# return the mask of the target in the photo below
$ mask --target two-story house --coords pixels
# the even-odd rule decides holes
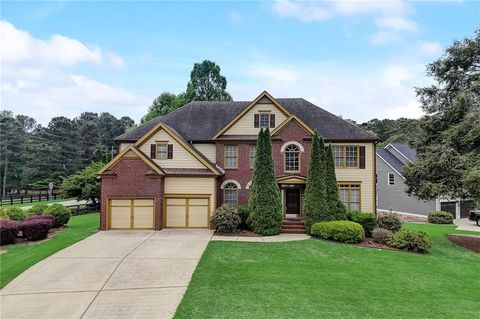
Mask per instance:
[[[215,209],[223,204],[240,205],[248,202],[255,155],[257,134],[262,127],[270,128],[277,181],[280,187],[284,216],[289,217],[301,217],[303,213],[302,205],[308,165],[312,132],[316,130],[333,146],[339,193],[342,200],[349,209],[367,212],[376,212],[375,165],[375,148],[376,138],[369,133],[301,98],[276,99],[265,91],[252,101],[198,101],[192,102],[167,115],[158,117],[116,138],[120,153],[99,172],[102,186],[101,217],[101,229],[161,229],[165,227],[188,228],[206,228]]]

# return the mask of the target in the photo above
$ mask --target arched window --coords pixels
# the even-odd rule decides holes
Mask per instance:
[[[224,187],[224,204],[233,205],[237,205],[238,201],[238,188],[236,184],[232,183],[227,183]]]
[[[300,149],[297,145],[293,144],[290,144],[285,147],[285,171],[290,172],[298,172],[300,169],[299,165],[300,159]]]

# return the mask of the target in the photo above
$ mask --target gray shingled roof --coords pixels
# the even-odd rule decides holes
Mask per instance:
[[[155,118],[133,130],[125,133],[114,139],[117,141],[135,141],[139,139],[151,129],[160,121],[172,127],[187,141],[205,141],[209,140],[226,125],[247,106],[251,102],[245,101],[195,101],[189,103],[173,112],[167,115]],[[364,130],[336,116],[301,98],[275,99],[291,113],[295,115],[311,127],[315,129],[328,140],[366,140],[370,141],[378,139]]]
[[[417,160],[417,155],[415,150],[411,148],[408,144],[398,143],[391,143],[391,145],[395,148],[411,161],[413,162]]]
[[[403,172],[404,164],[396,157],[386,149],[382,148],[377,148],[376,151],[377,155],[384,159],[385,161],[397,171],[401,174],[403,174]]]

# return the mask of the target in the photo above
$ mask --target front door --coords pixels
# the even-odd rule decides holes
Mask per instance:
[[[300,189],[285,189],[285,198],[286,210],[286,214],[290,214],[299,215],[300,213]]]

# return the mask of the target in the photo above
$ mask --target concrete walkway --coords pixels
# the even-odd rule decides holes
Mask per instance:
[[[303,234],[279,234],[281,235],[271,236],[248,237],[236,236],[225,236],[213,235],[211,239],[213,241],[228,241],[251,242],[283,242],[292,241],[305,240],[310,238],[310,236]]]
[[[471,221],[467,219],[469,218],[463,218],[461,219],[454,219],[454,224],[458,226],[457,229],[458,230],[464,230],[471,231],[480,232],[480,227],[477,226],[475,221]]]
[[[1,319],[45,318],[171,318],[181,300],[199,260],[212,235],[211,230],[163,230],[159,232],[149,231],[108,231],[100,232],[57,253],[33,266],[11,282],[0,293]]]

